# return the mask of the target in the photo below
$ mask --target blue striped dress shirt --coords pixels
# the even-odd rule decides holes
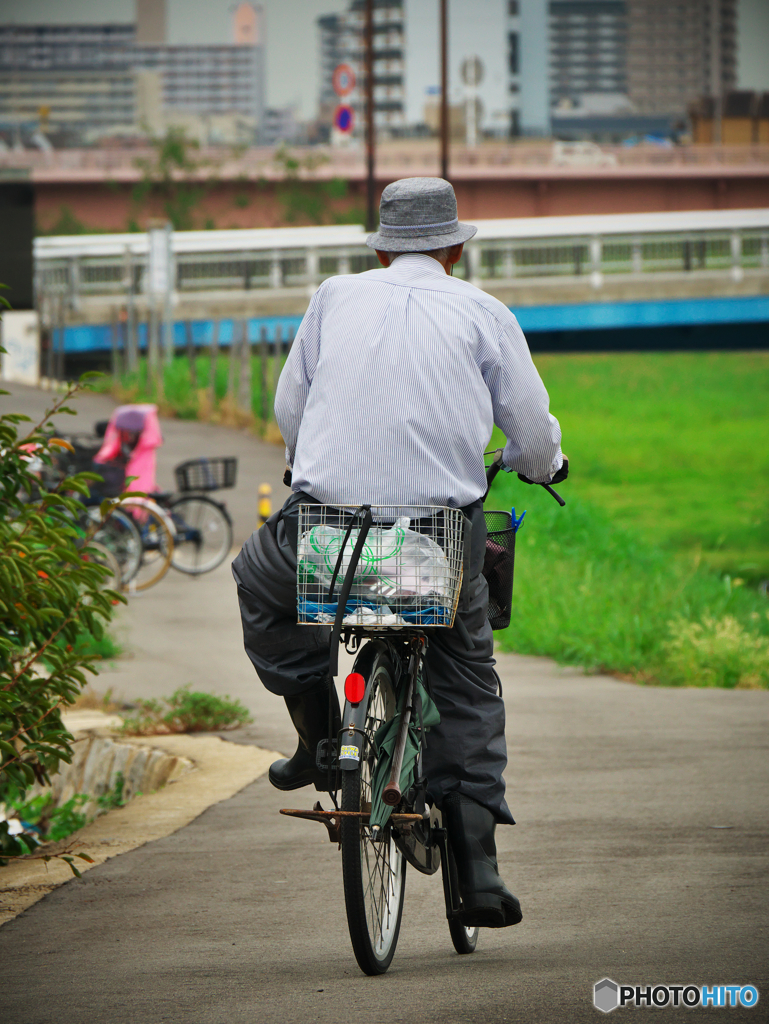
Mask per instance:
[[[275,401],[276,420],[287,446],[286,457],[293,470],[293,490],[302,490],[324,503],[443,505],[462,507],[482,496],[486,488],[483,455],[495,422],[505,434],[504,464],[538,482],[548,482],[562,463],[560,425],[549,412],[549,400],[515,316],[501,302],[467,282],[448,276],[437,261],[426,255],[403,254],[387,268],[327,279],[312,297],[280,378]]]

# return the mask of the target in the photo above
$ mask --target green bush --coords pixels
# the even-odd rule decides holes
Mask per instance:
[[[76,794],[59,807],[56,806],[50,793],[41,794],[27,801],[21,799],[12,791],[7,794],[6,802],[2,807],[3,816],[11,821],[15,818],[24,829],[15,839],[21,840],[31,853],[42,842],[55,842],[65,838],[84,826],[87,822],[86,815],[78,809],[89,800],[85,794]]]
[[[103,638],[103,624],[111,620],[116,602],[125,600],[119,593],[102,588],[109,572],[95,561],[82,558],[87,537],[74,523],[84,506],[73,494],[87,496],[89,483],[100,477],[84,472],[63,481],[50,492],[33,472],[34,463],[51,466],[55,453],[67,444],[45,430],[53,414],[71,412],[66,403],[80,387],[73,384],[41,421],[20,437],[20,425],[29,418],[18,414],[0,415],[0,802],[13,790],[23,800],[26,789],[35,782],[47,783],[62,761],[71,762],[73,738],[62,725],[61,709],[75,700],[99,655],[82,642],[85,634],[97,645]],[[0,864],[6,863],[2,856],[27,852],[10,833],[7,822],[0,822]],[[102,511],[106,515],[112,503],[107,500]]]

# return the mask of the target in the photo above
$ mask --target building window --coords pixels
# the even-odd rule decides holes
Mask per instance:
[[[519,74],[519,37],[517,33],[509,33],[509,70],[510,74]]]

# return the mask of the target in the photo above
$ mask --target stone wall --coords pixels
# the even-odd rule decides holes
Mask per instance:
[[[50,791],[57,806],[65,803],[76,794],[86,794],[90,799],[79,810],[90,818],[99,813],[99,798],[114,790],[120,772],[123,777],[122,799],[126,802],[139,793],[151,793],[176,780],[194,768],[193,762],[145,744],[119,740],[96,733],[77,734],[73,748],[73,760],[70,765],[62,764],[61,770],[53,776],[50,788],[37,786],[29,792],[29,797]]]

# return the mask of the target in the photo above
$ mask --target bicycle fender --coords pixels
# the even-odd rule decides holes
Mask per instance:
[[[356,707],[345,701],[342,719],[342,727],[339,734],[339,755],[338,762],[341,770],[352,771],[360,767],[361,748],[370,693],[371,682],[370,675],[374,659],[381,652],[387,652],[387,645],[381,641],[370,641],[362,647],[354,662],[353,671],[362,674],[367,681],[364,697]]]

